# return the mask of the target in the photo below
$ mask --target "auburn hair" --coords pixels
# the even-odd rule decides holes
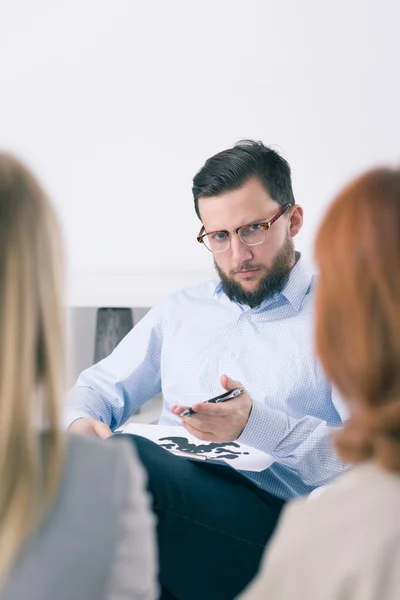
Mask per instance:
[[[338,451],[344,459],[354,463],[374,457],[382,466],[400,472],[400,169],[382,169],[371,170],[350,183],[336,198],[330,207],[320,227],[316,241],[316,257],[320,272],[316,305],[316,349],[327,375],[349,403],[351,417],[335,438]]]

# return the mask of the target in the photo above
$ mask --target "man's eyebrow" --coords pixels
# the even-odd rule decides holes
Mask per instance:
[[[243,227],[245,227],[256,224],[265,223],[273,217],[265,218],[264,216],[263,218],[255,219],[242,225],[235,227],[234,231]],[[224,228],[221,228],[217,229],[213,229],[208,233],[214,233],[222,231],[229,231],[228,229]]]

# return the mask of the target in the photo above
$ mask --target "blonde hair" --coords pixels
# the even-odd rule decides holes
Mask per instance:
[[[376,169],[365,174],[349,184],[337,197],[329,209],[319,230],[316,242],[316,255],[320,268],[320,278],[317,296],[316,341],[317,351],[327,374],[346,398],[351,399],[352,416],[336,437],[336,445],[342,457],[353,463],[373,458],[387,469],[400,472],[400,195],[400,169]]]
[[[40,522],[53,500],[60,478],[63,456],[63,439],[59,424],[60,398],[63,387],[64,354],[64,330],[62,302],[62,285],[61,250],[57,220],[42,188],[28,169],[12,156],[0,152],[0,425],[0,579],[2,583],[26,539]]]

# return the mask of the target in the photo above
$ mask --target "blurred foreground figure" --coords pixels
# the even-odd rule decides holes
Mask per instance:
[[[98,440],[64,435],[58,424],[63,385],[64,349],[62,297],[62,254],[55,215],[38,182],[20,162],[6,154],[0,153],[0,481],[0,600],[7,600],[95,600],[121,598],[151,600],[157,597],[156,582],[154,524],[144,486],[145,476],[132,447],[120,439],[113,445]]]
[[[316,244],[316,256],[321,272],[317,295],[317,318],[316,345],[318,354],[327,374],[347,400],[351,416],[346,426],[336,434],[336,446],[341,457],[356,466],[325,489],[315,501],[296,500],[288,505],[267,552],[258,578],[243,596],[241,600],[304,600],[398,600],[400,596],[400,170],[381,169],[369,172],[352,183],[339,195],[330,208],[320,229]]]

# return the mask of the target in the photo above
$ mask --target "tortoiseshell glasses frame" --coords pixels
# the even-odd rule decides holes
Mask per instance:
[[[239,227],[233,231],[221,230],[206,233],[203,225],[197,237],[197,241],[202,244],[210,251],[215,254],[226,251],[231,247],[231,236],[234,232],[239,236],[240,240],[245,244],[249,246],[254,246],[262,244],[265,240],[266,232],[287,210],[294,205],[288,203],[281,208],[271,219],[265,222],[257,223]],[[217,238],[216,236],[223,236]],[[256,227],[258,229],[252,229]]]

